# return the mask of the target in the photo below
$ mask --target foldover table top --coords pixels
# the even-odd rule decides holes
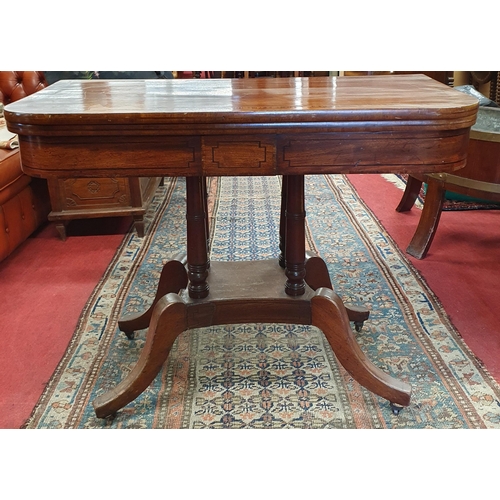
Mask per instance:
[[[99,124],[109,116],[115,121],[121,119],[134,124],[160,123],[177,124],[197,123],[240,124],[286,124],[298,121],[315,124],[361,121],[394,120],[417,121],[454,121],[456,127],[474,125],[477,100],[423,75],[388,75],[383,76],[349,77],[216,79],[172,80],[62,80],[22,100],[7,106],[6,113],[13,128],[18,124],[74,125]]]
[[[270,175],[336,173],[442,172],[457,170],[465,165],[470,128],[476,121],[478,100],[423,75],[387,75],[389,76],[174,80],[66,80],[58,82],[4,108],[9,129],[19,135],[23,170],[30,175],[39,177],[78,176],[123,176]]]

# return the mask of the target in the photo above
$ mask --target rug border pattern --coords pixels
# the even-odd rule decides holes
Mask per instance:
[[[446,359],[438,350],[439,346],[434,343],[426,332],[431,332],[434,328],[432,319],[427,318],[414,308],[409,300],[403,300],[407,294],[403,293],[405,280],[401,278],[406,272],[410,273],[413,280],[419,283],[426,300],[432,307],[433,313],[446,328],[458,348],[455,354],[462,352],[466,361],[475,373],[481,373],[482,378],[487,384],[492,398],[500,402],[500,386],[488,371],[482,362],[477,358],[464,341],[448,316],[438,298],[432,291],[423,277],[406,256],[398,249],[397,245],[377,219],[372,214],[369,218],[369,223],[377,226],[381,237],[381,241],[386,241],[390,250],[386,252],[387,258],[377,248],[376,242],[367,245],[374,260],[387,281],[391,283],[393,290],[397,292],[396,297],[409,322],[414,336],[424,347],[436,369],[443,376],[443,380],[450,389],[450,393],[458,403],[457,408],[463,408],[462,414],[471,427],[478,428],[485,428],[484,414],[490,411],[486,405],[480,412],[472,404],[463,386],[459,386],[458,379],[453,374]],[[339,200],[354,227],[365,227],[358,233],[362,236],[373,233],[368,230],[363,218],[354,213],[352,204],[347,202],[348,197],[341,196]],[[352,199],[370,215],[372,211],[357,194],[356,190],[347,177],[341,179],[335,176],[329,176],[339,190],[346,184],[356,195]],[[391,264],[395,254],[397,258],[396,267],[403,262],[406,271],[400,271]]]

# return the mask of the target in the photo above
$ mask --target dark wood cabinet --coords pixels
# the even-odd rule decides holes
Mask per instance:
[[[66,240],[66,226],[72,219],[80,219],[131,215],[134,220],[135,228],[139,237],[144,236],[144,215],[162,179],[161,177],[98,177],[94,178],[56,178],[48,179],[48,184],[52,210],[48,217],[50,221],[55,221],[57,229],[62,239]]]

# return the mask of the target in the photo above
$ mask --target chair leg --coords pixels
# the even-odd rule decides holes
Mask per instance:
[[[396,209],[397,212],[402,212],[409,211],[413,206],[420,192],[423,181],[409,175],[407,181],[405,190],[399,204]]]
[[[424,205],[417,229],[407,249],[407,253],[418,259],[423,259],[426,255],[434,238],[439,222],[445,197],[445,189],[443,183],[429,179]]]

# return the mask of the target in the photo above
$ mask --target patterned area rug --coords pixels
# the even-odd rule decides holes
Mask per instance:
[[[146,331],[139,331],[131,342],[116,326],[122,307],[126,312],[140,311],[153,299],[156,283],[163,263],[178,254],[185,241],[185,180],[173,178],[160,188],[148,214],[148,231],[142,240],[129,233],[84,309],[70,346],[25,427],[30,428],[467,428],[500,428],[500,388],[463,342],[432,293],[360,199],[349,181],[342,175],[311,176],[306,179],[307,245],[326,260],[337,293],[347,302],[366,305],[372,313],[357,338],[362,349],[377,366],[413,386],[411,405],[394,416],[388,402],[364,389],[340,366],[320,330],[311,326],[284,324],[225,325],[187,331],[179,336],[160,374],[146,391],[110,419],[96,419],[91,402],[98,395],[114,387],[134,367],[145,340]],[[225,178],[209,179],[209,200],[211,261],[277,258],[280,199],[280,177]]]

